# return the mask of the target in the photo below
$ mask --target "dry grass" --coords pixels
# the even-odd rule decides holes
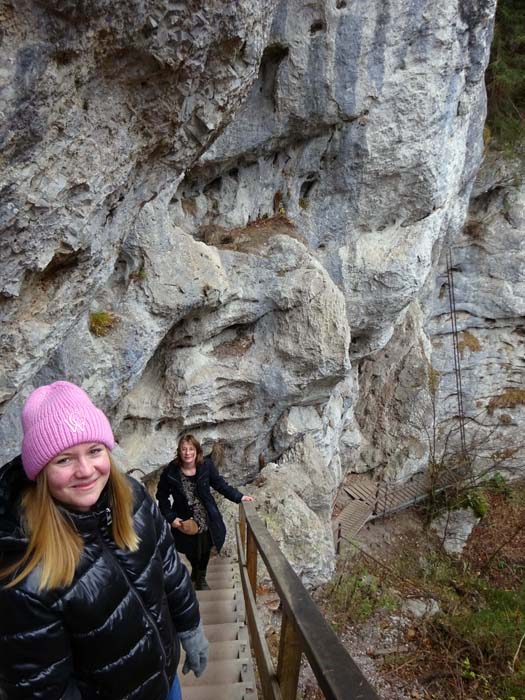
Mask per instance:
[[[215,356],[222,357],[234,356],[239,357],[245,354],[254,343],[253,333],[248,336],[242,336],[222,343],[214,348],[213,353]]]
[[[463,230],[464,234],[472,238],[481,238],[483,231],[483,226],[481,222],[473,220],[467,222]]]
[[[278,215],[268,218],[261,218],[249,223],[244,227],[228,229],[218,226],[207,226],[200,231],[205,243],[220,248],[242,252],[258,253],[265,247],[269,239],[278,235],[284,235],[299,241],[304,245],[308,245],[306,239],[298,233],[293,223],[285,215]]]
[[[512,388],[508,388],[501,394],[491,398],[487,407],[487,411],[489,415],[492,415],[495,409],[500,408],[515,408],[520,405],[525,405],[525,389]]]
[[[463,358],[465,349],[468,349],[472,352],[478,352],[481,350],[481,346],[480,342],[476,336],[472,333],[466,330],[461,333],[460,338],[458,342],[458,349],[460,353],[461,358]]]

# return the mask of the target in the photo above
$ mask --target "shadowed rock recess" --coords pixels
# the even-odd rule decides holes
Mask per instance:
[[[376,470],[387,478],[399,478],[426,467],[429,452],[426,434],[431,412],[425,391],[430,367],[436,365],[442,377],[441,417],[454,416],[452,358],[443,285],[445,249],[452,244],[461,271],[457,290],[473,411],[477,401],[507,430],[518,422],[525,400],[504,392],[516,385],[523,367],[524,315],[522,186],[510,177],[488,174],[478,185],[468,214],[473,183],[483,157],[484,77],[492,34],[495,0],[398,0],[394,2],[354,0],[119,1],[6,0],[0,8],[0,173],[1,459],[17,453],[21,437],[18,416],[22,402],[34,386],[63,377],[81,384],[111,416],[124,463],[149,473],[168,461],[181,431],[195,431],[208,450],[215,441],[224,444],[224,475],[253,492],[270,528],[307,584],[328,578],[334,561],[329,518],[334,497],[346,471]],[[499,375],[493,361],[501,347],[508,374]]]

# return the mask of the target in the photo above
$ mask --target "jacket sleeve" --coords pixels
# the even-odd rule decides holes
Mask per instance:
[[[241,502],[243,495],[241,492],[229,484],[227,482],[218,471],[212,460],[208,457],[209,475],[209,482],[211,487],[229,500],[237,503]]]
[[[169,524],[172,523],[176,516],[175,512],[170,502],[170,495],[171,491],[168,478],[169,465],[163,469],[156,492],[156,498],[158,502],[159,508],[162,514]]]
[[[165,586],[170,612],[176,631],[180,632],[194,629],[199,624],[200,616],[198,601],[186,566],[182,563],[174,544],[170,527],[161,514],[155,503],[151,501],[152,511],[157,533],[159,551],[162,557],[165,581]]]
[[[45,605],[37,598],[22,589],[5,589],[0,589],[0,620],[2,620],[0,638],[0,689],[4,691],[9,700],[81,700],[81,695],[73,679],[74,673],[69,638],[59,613]]]

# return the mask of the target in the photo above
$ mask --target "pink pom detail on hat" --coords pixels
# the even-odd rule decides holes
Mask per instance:
[[[35,389],[27,399],[22,411],[23,440],[22,445],[22,460],[24,469],[29,479],[34,480],[38,474],[50,461],[64,450],[82,443],[102,443],[111,451],[114,446],[114,438],[110,424],[104,413],[93,404],[84,390],[70,382],[60,381]]]

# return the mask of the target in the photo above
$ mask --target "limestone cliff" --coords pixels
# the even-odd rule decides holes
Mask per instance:
[[[1,9],[0,94],[2,163],[0,212],[3,252],[0,265],[2,457],[12,457],[19,444],[18,410],[26,395],[37,384],[64,377],[82,384],[112,417],[119,442],[130,462],[149,472],[169,459],[181,429],[197,432],[207,447],[219,439],[225,446],[225,474],[238,484],[259,479],[262,505],[271,511],[272,492],[291,505],[299,498],[293,521],[316,540],[316,548],[295,549],[297,566],[313,580],[323,578],[330,569],[329,515],[334,494],[345,470],[388,466],[394,477],[423,467],[427,456],[422,441],[405,428],[393,435],[418,400],[414,371],[422,387],[431,349],[426,335],[439,336],[442,307],[429,301],[442,273],[442,250],[462,232],[474,179],[482,158],[485,105],[484,76],[492,33],[495,0],[402,0],[374,2],[335,0],[203,0],[183,3],[149,0],[107,3],[103,0],[4,2]],[[469,256],[460,288],[468,295],[483,257],[477,250]],[[521,327],[523,304],[507,305],[504,324],[495,316],[497,328]],[[94,335],[89,314],[104,312],[110,321],[105,335]],[[523,295],[516,261],[514,297]],[[497,234],[486,233],[486,245],[499,247]],[[281,532],[284,547],[298,536]]]

